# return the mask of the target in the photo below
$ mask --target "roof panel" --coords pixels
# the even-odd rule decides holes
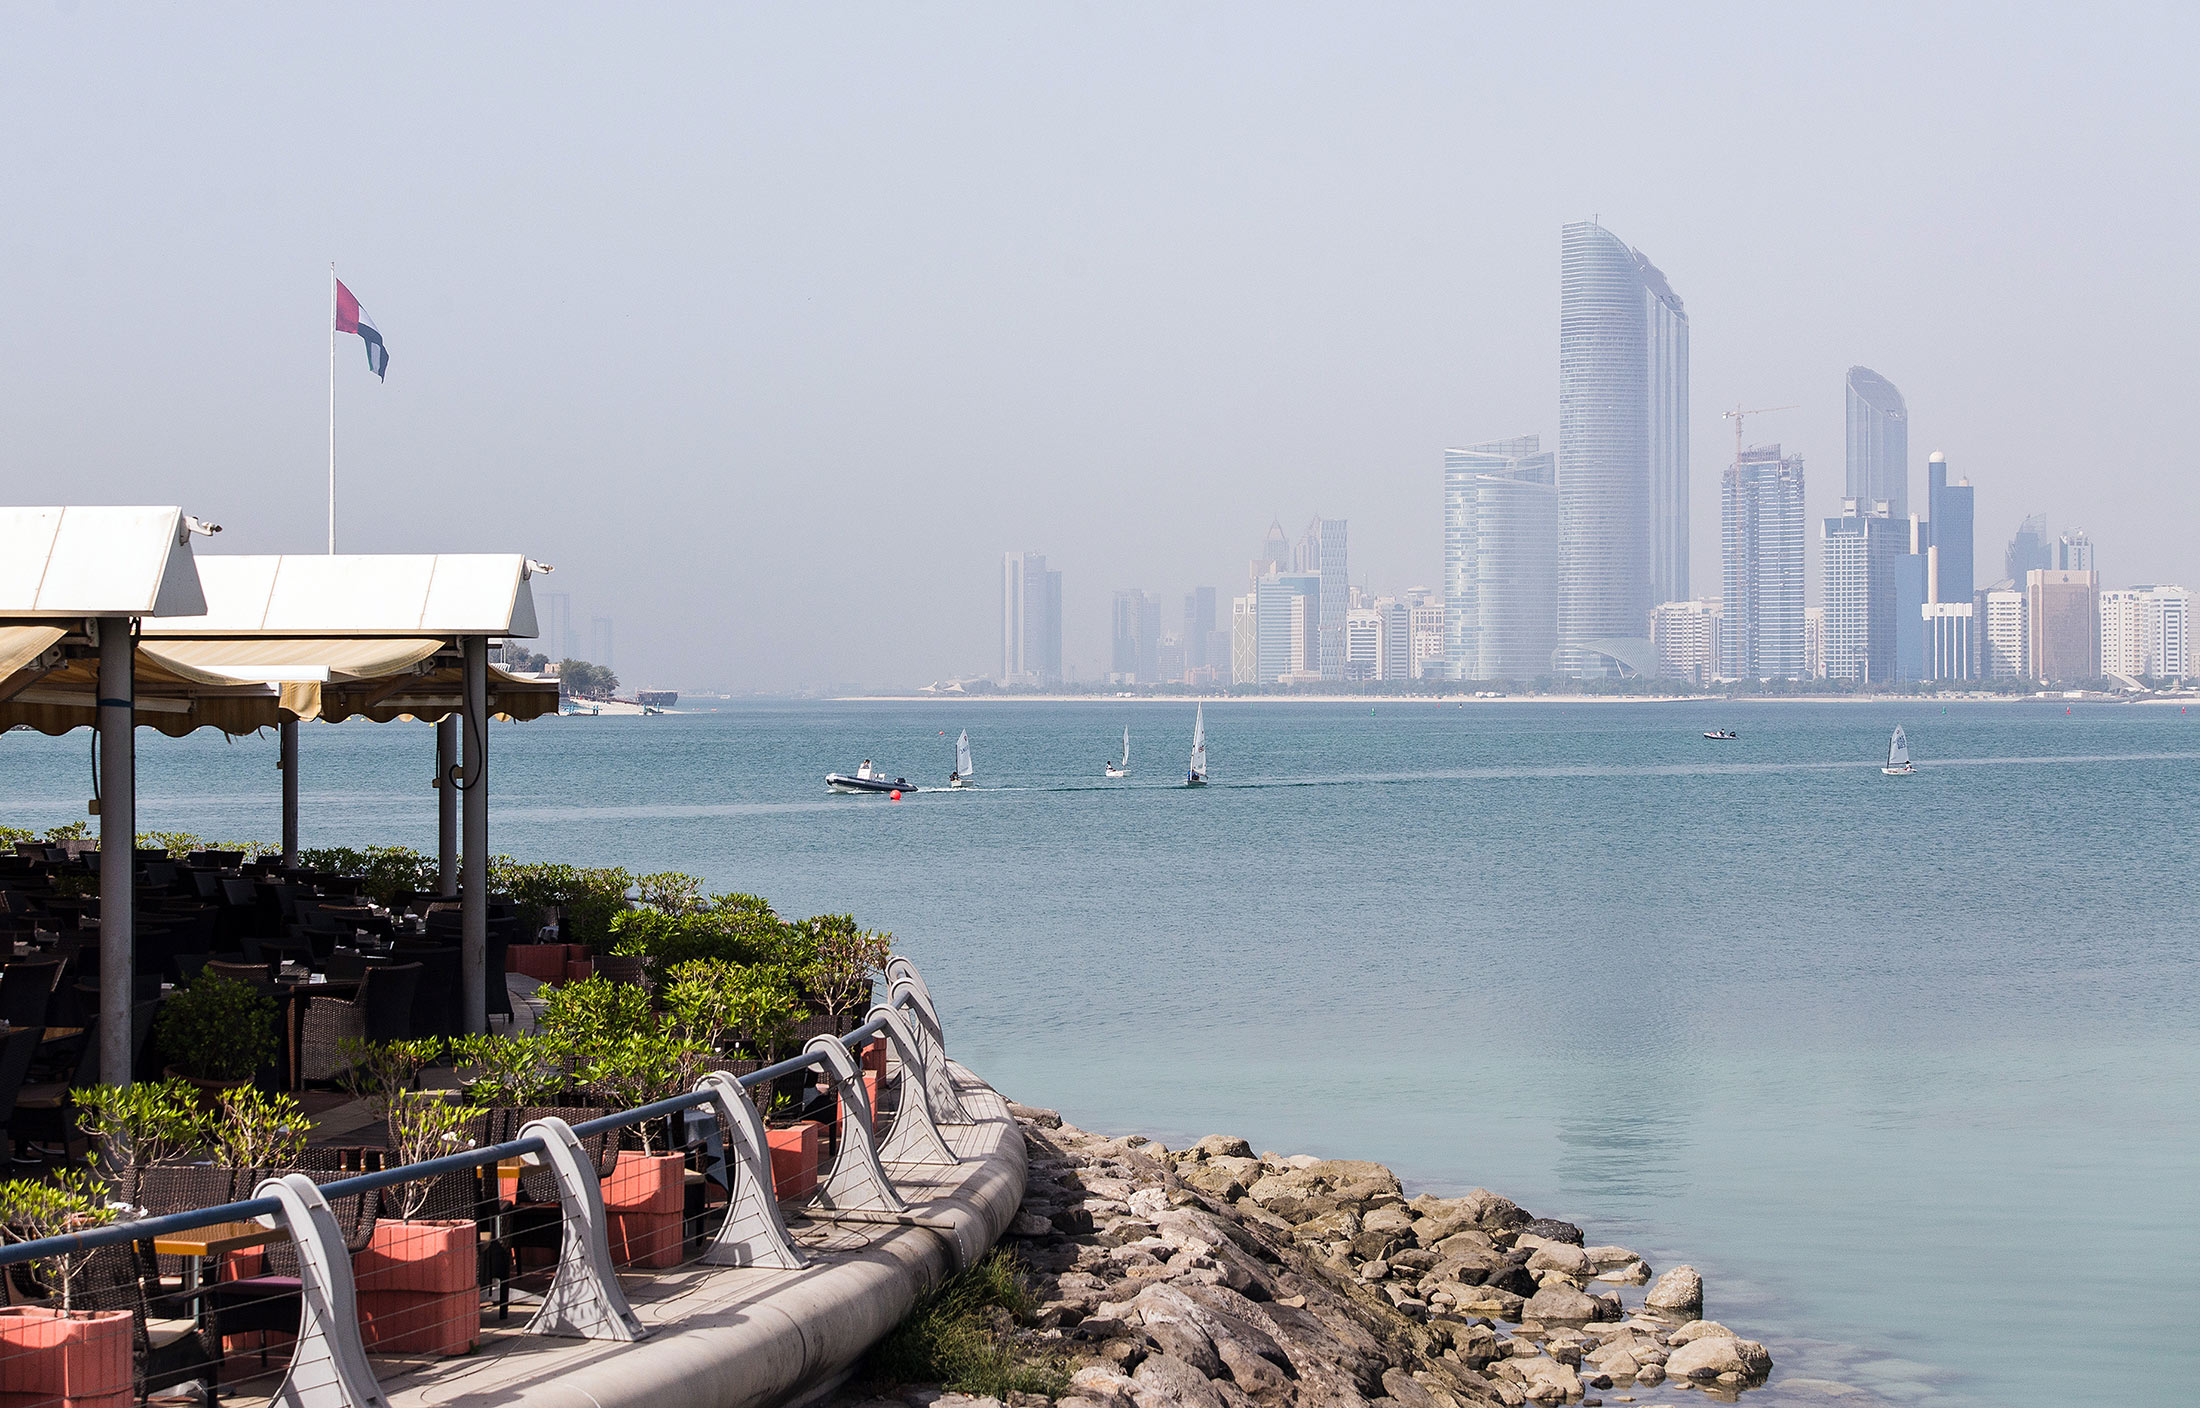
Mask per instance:
[[[516,554],[374,555],[309,555],[207,557],[199,561],[200,574],[208,599],[208,614],[194,620],[147,624],[147,634],[207,637],[265,634],[298,637],[533,635],[534,619],[526,558]]]
[[[205,610],[186,534],[181,531],[182,510],[173,506],[0,507],[0,614],[75,617],[106,615],[192,615]]]

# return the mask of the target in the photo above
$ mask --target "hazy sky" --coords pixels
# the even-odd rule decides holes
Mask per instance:
[[[1236,589],[1269,518],[1348,517],[1354,578],[1384,589],[1438,581],[1443,445],[1539,431],[1555,443],[1558,227],[1593,214],[1664,268],[1693,319],[1695,591],[1717,594],[1717,476],[1733,449],[1722,407],[1802,404],[1750,428],[1806,456],[1814,515],[1838,509],[1844,368],[1868,363],[1907,393],[1916,501],[1933,448],[1977,485],[1981,576],[2026,512],[2093,533],[2107,582],[2200,581],[2191,418],[2196,351],[2194,12],[2190,7],[1583,7],[1118,5],[125,7],[86,3],[0,9],[0,499],[175,502],[227,524],[219,551],[322,550],[330,259],[389,339],[389,383],[373,382],[356,338],[339,345],[340,546],[352,551],[521,550],[554,563],[580,617],[613,616],[627,683],[739,689],[928,678],[996,668],[999,554],[1035,548],[1064,571],[1069,663],[1103,669],[1112,590]]]

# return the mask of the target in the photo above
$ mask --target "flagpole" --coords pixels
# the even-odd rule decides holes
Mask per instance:
[[[333,556],[335,548],[335,476],[336,454],[335,428],[336,394],[335,368],[336,348],[335,320],[337,313],[337,283],[334,261],[330,266],[329,355],[329,451],[328,474],[328,553]]]

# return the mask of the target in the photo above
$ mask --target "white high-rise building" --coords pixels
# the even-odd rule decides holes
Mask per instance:
[[[1967,602],[1927,602],[1920,607],[1923,620],[1923,678],[1942,681],[1966,681],[1972,678],[1976,653],[1974,639],[1975,603]]]
[[[1658,677],[1707,684],[1717,677],[1721,655],[1722,605],[1719,601],[1689,600],[1662,603],[1653,610],[1650,624],[1651,642],[1656,653]]]
[[[2010,588],[1995,588],[1980,594],[1985,621],[1980,640],[1980,677],[1987,680],[2030,678],[2028,613],[2025,592]]]
[[[1062,680],[1061,619],[1061,572],[1048,569],[1043,553],[1010,553],[1004,554],[1001,641],[1001,672],[998,681],[1004,685],[1052,685]]]
[[[1345,642],[1344,679],[1354,682],[1371,682],[1381,679],[1384,627],[1382,613],[1370,607],[1350,610],[1346,613],[1344,630]]]
[[[1231,598],[1229,676],[1231,683],[1236,685],[1253,684],[1259,681],[1258,665],[1259,653],[1257,597],[1254,593]]]
[[[1445,654],[1445,606],[1432,602],[1408,607],[1410,676],[1415,679],[1446,679],[1451,677]]]
[[[1825,649],[1825,610],[1821,607],[1806,607],[1804,614],[1804,678],[1823,679],[1826,672]]]
[[[1724,630],[1718,674],[1731,679],[1795,679],[1804,675],[1805,525],[1804,468],[1801,456],[1783,456],[1779,444],[1746,449],[1722,477],[1721,509]]]
[[[1530,435],[1445,451],[1445,555],[1446,661],[1452,679],[1528,679],[1550,674],[1555,635],[1558,499],[1555,484],[1556,456],[1539,448],[1539,436]]]
[[[2194,592],[2178,586],[2153,585],[2100,591],[2100,635],[2103,673],[2137,678],[2185,678],[2193,673],[2190,631]]]

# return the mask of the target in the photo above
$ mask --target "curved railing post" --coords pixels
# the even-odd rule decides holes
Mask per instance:
[[[254,1197],[274,1197],[283,1210],[262,1222],[285,1227],[293,1241],[299,1266],[301,1312],[298,1335],[289,1369],[270,1401],[281,1408],[388,1408],[366,1355],[361,1337],[350,1257],[327,1200],[308,1176],[297,1172],[261,1182]]]
[[[936,1118],[942,1123],[967,1124],[974,1122],[960,1100],[937,1024],[918,985],[905,976],[897,976],[890,982],[888,1007],[909,1015],[908,1030],[917,1048],[928,1097]]]
[[[913,992],[917,1004],[933,1039],[939,1042],[944,1053],[944,1029],[923,978],[912,961],[901,955],[894,955],[889,960],[884,974],[890,989],[897,982],[906,984]]]
[[[841,1115],[839,1145],[831,1170],[816,1192],[817,1203],[829,1210],[864,1209],[900,1213],[908,1208],[887,1177],[876,1151],[871,1108],[857,1069],[846,1047],[835,1036],[819,1035],[805,1045],[805,1054],[819,1058],[825,1073],[839,1099]]]
[[[617,1341],[637,1341],[649,1334],[628,1303],[610,1258],[607,1217],[595,1168],[568,1122],[555,1116],[529,1121],[519,1132],[521,1139],[539,1137],[545,1146],[544,1159],[556,1177],[563,1222],[560,1255],[552,1284],[527,1329],[532,1333]]]
[[[769,1145],[764,1123],[747,1094],[731,1075],[721,1070],[703,1075],[695,1090],[710,1097],[719,1127],[728,1200],[727,1213],[713,1243],[699,1258],[705,1265],[754,1266],[793,1270],[809,1265],[807,1256],[792,1242],[774,1194]]]
[[[878,1152],[883,1164],[941,1165],[952,1166],[960,1161],[946,1145],[931,1111],[927,1069],[917,1050],[915,1038],[903,1016],[888,1006],[874,1006],[867,1020],[884,1020],[884,1033],[902,1070],[899,1099],[892,1127]]]

